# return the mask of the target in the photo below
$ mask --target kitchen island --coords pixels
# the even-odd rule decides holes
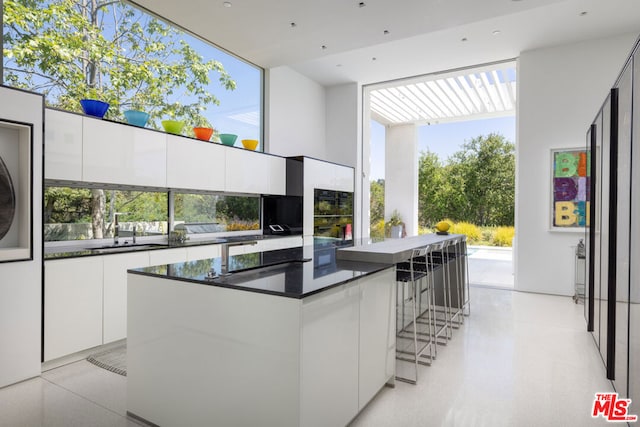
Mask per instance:
[[[395,269],[392,264],[340,261],[324,252],[316,256],[312,246],[229,257],[229,276],[220,275],[220,258],[128,270],[128,352],[127,409],[130,414],[161,426],[186,425],[194,426],[225,425],[308,426],[346,425],[395,374]]]

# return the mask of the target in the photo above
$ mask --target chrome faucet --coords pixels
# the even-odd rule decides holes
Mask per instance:
[[[113,234],[114,240],[113,244],[116,245],[120,244],[119,243],[119,224],[118,220],[119,216],[124,215],[128,215],[128,213],[114,212],[114,232]]]
[[[228,274],[228,269],[229,249],[231,246],[252,245],[256,245],[258,241],[254,240],[249,241],[245,241],[229,242],[222,244],[221,265],[221,274],[224,275]]]

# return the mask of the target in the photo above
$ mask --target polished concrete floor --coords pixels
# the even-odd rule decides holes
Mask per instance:
[[[353,422],[353,426],[363,427],[496,426],[533,427],[606,425],[602,419],[592,419],[590,415],[595,392],[613,391],[610,383],[605,379],[603,366],[590,334],[585,331],[581,305],[574,304],[571,298],[523,293],[500,289],[473,286],[471,290],[471,315],[446,346],[439,347],[438,358],[431,367],[420,366],[418,385],[397,383],[395,388],[384,388]],[[0,427],[138,426],[136,422],[126,417],[126,378],[81,361],[45,372],[42,376],[0,390]]]

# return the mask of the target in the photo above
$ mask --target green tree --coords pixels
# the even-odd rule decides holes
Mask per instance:
[[[378,180],[370,182],[370,223],[372,226],[379,221],[384,219],[384,206],[385,188],[385,184],[384,179],[378,179]]]
[[[443,218],[442,194],[444,181],[443,176],[444,168],[437,154],[427,151],[421,153],[418,163],[418,167],[419,221],[421,225],[426,226],[433,224]]]
[[[469,221],[481,226],[514,225],[515,179],[515,145],[505,139],[502,135],[492,133],[486,136],[480,136],[463,145],[463,149],[455,154],[451,159],[450,168],[447,179],[455,183],[458,190],[465,198],[464,208],[457,220]]]
[[[204,58],[187,43],[176,29],[148,15],[144,14],[122,1],[102,0],[4,0],[3,11],[4,26],[3,35],[4,83],[44,93],[48,105],[71,111],[81,111],[79,100],[85,98],[96,98],[110,103],[106,118],[121,119],[121,112],[128,109],[142,109],[150,114],[150,126],[158,128],[157,119],[168,116],[184,121],[187,128],[208,123],[203,113],[208,105],[219,105],[219,99],[207,90],[213,75],[217,75],[220,86],[232,91],[236,85],[219,61]],[[104,191],[92,190],[92,217],[93,233],[96,238],[103,238],[106,203]]]

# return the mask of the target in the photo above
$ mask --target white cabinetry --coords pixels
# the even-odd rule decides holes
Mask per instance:
[[[395,374],[395,329],[396,315],[395,292],[395,273],[393,269],[389,269],[371,276],[365,280],[359,281],[360,291],[360,302],[359,369],[359,411],[376,395],[382,385]]]
[[[152,266],[159,265],[176,263],[185,261],[187,256],[187,248],[173,248],[169,249],[149,251],[149,265]]]
[[[358,349],[359,319],[359,287],[357,282],[332,289],[315,296],[304,298],[302,306],[302,317],[301,406],[301,426],[344,426],[358,413]]]
[[[303,241],[302,236],[292,236],[288,237],[258,240],[257,245],[250,245],[244,246],[245,250],[243,253],[250,253],[267,251],[290,248],[302,246]]]
[[[246,150],[228,148],[226,156],[226,171],[225,187],[227,192],[246,193],[265,194],[269,194],[269,176],[270,172],[269,163],[264,155]]]
[[[186,248],[186,257],[187,261],[191,261],[205,259],[220,257],[221,255],[221,246],[218,244],[214,245],[210,245],[190,246]]]
[[[167,187],[171,188],[221,191],[225,191],[225,162],[227,149],[221,145],[188,139],[172,135],[167,135]]]
[[[82,180],[82,144],[83,140],[82,125],[83,118],[81,115],[65,113],[57,110],[45,109],[45,145],[44,149],[46,161],[45,164],[45,179],[80,181]]]
[[[227,192],[284,195],[286,191],[286,160],[282,158],[246,150],[227,148],[226,161],[226,168],[225,188]]]
[[[312,190],[316,188],[328,190],[354,192],[354,169],[350,167],[308,158],[304,158],[304,188]]]
[[[83,181],[101,183],[162,187],[166,187],[166,134],[143,129],[138,127],[109,122],[84,116],[83,121]]]
[[[46,109],[45,136],[45,179],[122,185],[238,193],[284,195],[286,191],[286,158],[210,143],[133,126],[55,110]]]
[[[149,252],[135,252],[124,254],[115,254],[102,257],[104,263],[103,290],[103,343],[107,343],[126,338],[127,318],[126,320],[127,298],[127,269],[149,266]]]
[[[45,263],[45,270],[44,315],[45,319],[44,336],[45,348],[44,360],[50,360],[102,344],[102,319],[103,263],[102,256],[59,260],[50,260]]]
[[[269,174],[268,178],[269,187],[268,194],[275,195],[286,195],[286,159],[279,157],[268,155],[264,155],[265,159],[269,164]]]

